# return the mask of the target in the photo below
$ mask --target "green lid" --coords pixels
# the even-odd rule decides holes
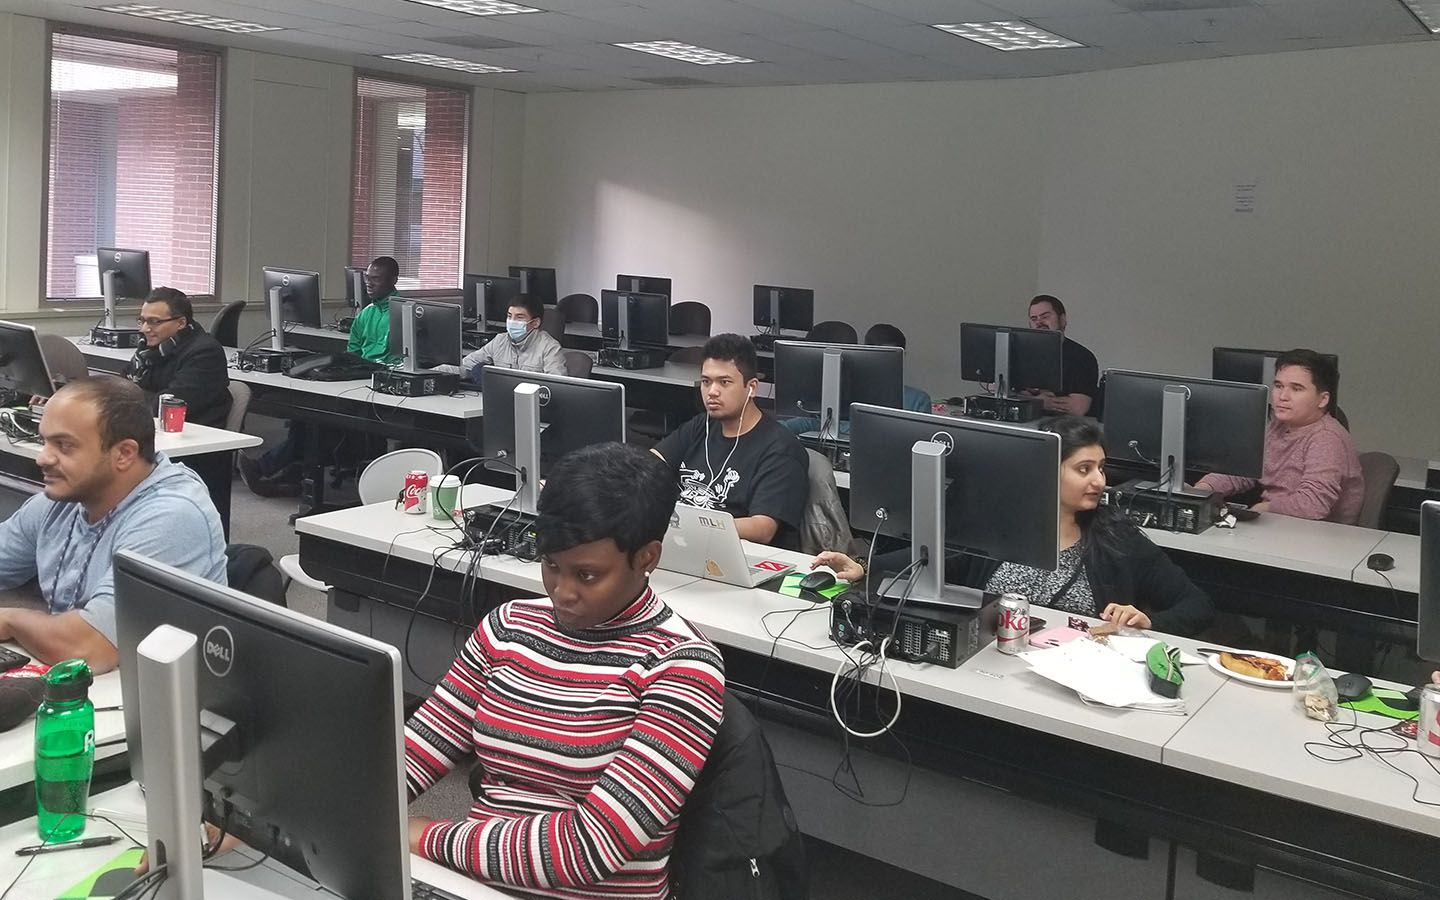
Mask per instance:
[[[53,701],[68,701],[87,698],[89,686],[93,683],[93,677],[87,662],[82,659],[69,659],[55,664],[43,675],[45,699]]]

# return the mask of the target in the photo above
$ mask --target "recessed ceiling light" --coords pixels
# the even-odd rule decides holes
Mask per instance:
[[[477,16],[485,16],[506,15],[543,12],[544,10],[502,0],[408,0],[411,2]]]
[[[1086,46],[1081,43],[1050,33],[1021,21],[997,21],[984,23],[937,24],[933,27],[1002,51],[1075,48]]]
[[[1430,33],[1440,33],[1440,0],[1400,0]]]
[[[122,14],[164,22],[198,27],[212,30],[243,34],[285,30],[280,27],[185,11],[138,4],[122,4],[102,7],[100,11]]]
[[[660,41],[618,43],[614,46],[674,59],[698,65],[709,65],[751,63],[755,60],[676,41]]]
[[[425,53],[405,53],[403,54],[388,54],[381,57],[386,59],[448,69],[475,74],[515,73],[519,70]]]

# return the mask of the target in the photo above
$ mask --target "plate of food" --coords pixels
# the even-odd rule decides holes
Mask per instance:
[[[1242,681],[1264,687],[1289,688],[1293,686],[1292,676],[1295,666],[1295,660],[1273,654],[1244,650],[1225,651],[1207,653],[1209,666],[1224,675]]]

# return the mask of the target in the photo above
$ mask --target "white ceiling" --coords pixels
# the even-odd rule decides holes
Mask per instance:
[[[280,26],[286,30],[241,36],[91,10],[116,0],[0,0],[0,10],[83,24],[348,63],[365,69],[397,72],[525,92],[636,89],[692,85],[754,85],[957,80],[1045,76],[1195,59],[1435,39],[1398,0],[756,0],[522,0],[544,13],[479,17],[400,0],[147,0],[152,5]],[[928,25],[1021,19],[1087,46],[1074,49],[1003,52],[944,33]],[[750,64],[699,66],[614,47],[613,42],[677,40],[754,59]],[[382,53],[430,53],[521,70],[515,74],[471,75],[378,59]]]

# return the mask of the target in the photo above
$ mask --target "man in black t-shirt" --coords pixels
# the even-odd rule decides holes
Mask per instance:
[[[678,471],[681,482],[681,502],[698,507],[727,510],[734,518],[741,539],[794,548],[808,493],[808,460],[804,449],[792,433],[757,408],[753,398],[758,385],[756,353],[749,338],[735,334],[722,334],[711,337],[704,346],[700,392],[706,410],[663,439],[653,451]]]
[[[1099,368],[1095,355],[1087,348],[1066,336],[1062,346],[1062,392],[1039,391],[1046,409],[1061,414],[1082,416],[1088,413],[1098,392]],[[1065,305],[1055,296],[1042,294],[1032,298],[1029,307],[1029,323],[1031,328],[1064,332],[1067,324]]]

